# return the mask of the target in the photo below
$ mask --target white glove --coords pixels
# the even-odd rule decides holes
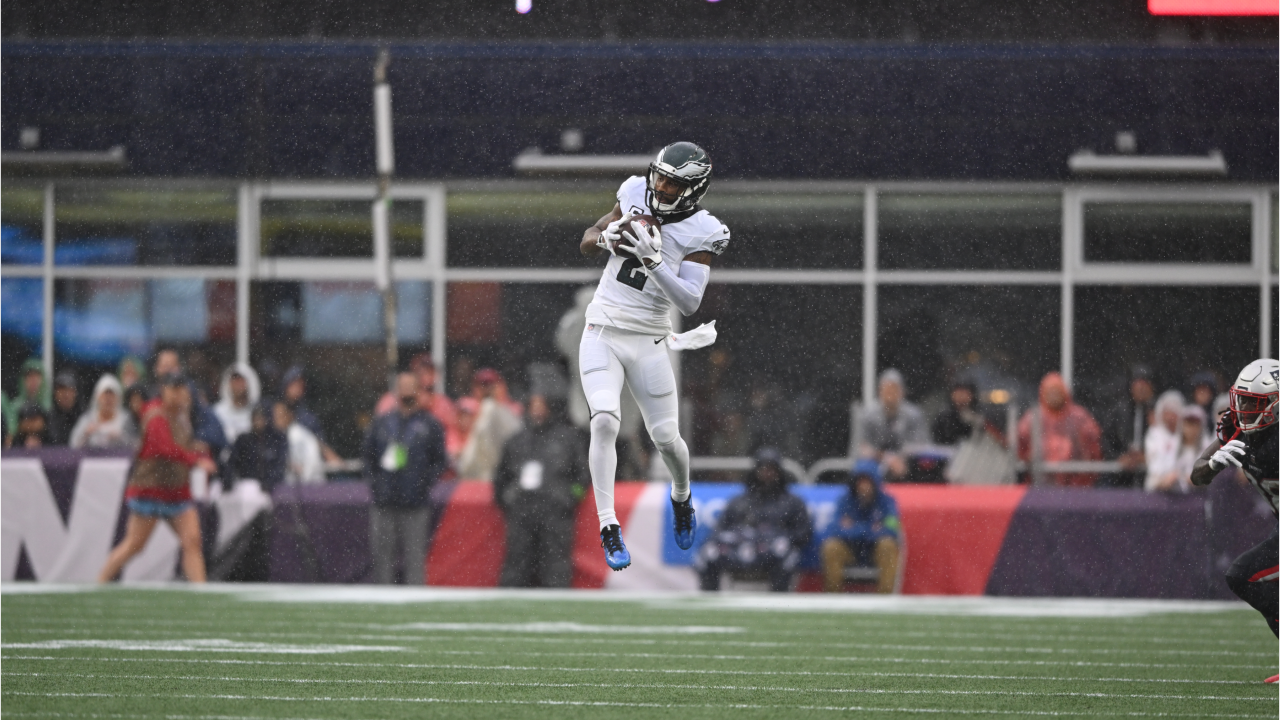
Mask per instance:
[[[1231,440],[1214,453],[1210,458],[1208,462],[1210,468],[1216,471],[1224,468],[1229,464],[1233,465],[1238,468],[1243,467],[1239,458],[1246,452],[1246,446],[1241,440]]]
[[[646,269],[652,269],[662,263],[661,251],[662,247],[661,232],[657,227],[648,227],[632,221],[630,225],[634,238],[634,249],[633,254],[642,261],[648,261]]]
[[[616,256],[615,244],[622,239],[621,229],[624,224],[629,223],[633,216],[629,211],[618,220],[612,222],[599,234],[596,245],[606,250],[612,255]]]

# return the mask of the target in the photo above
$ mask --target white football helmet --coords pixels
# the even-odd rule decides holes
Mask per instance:
[[[1265,428],[1277,422],[1277,403],[1280,398],[1280,362],[1274,359],[1259,359],[1252,362],[1239,372],[1229,391],[1231,409],[1236,425],[1242,432],[1249,433]]]

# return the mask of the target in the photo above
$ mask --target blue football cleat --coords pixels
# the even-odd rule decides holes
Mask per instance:
[[[690,497],[682,502],[671,500],[674,517],[674,532],[676,543],[681,550],[688,550],[692,546],[696,532],[697,524],[695,513]]]
[[[610,525],[601,530],[601,545],[604,549],[606,562],[612,570],[619,571],[631,565],[631,557],[622,539],[620,525]]]

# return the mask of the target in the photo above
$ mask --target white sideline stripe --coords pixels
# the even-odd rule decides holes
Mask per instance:
[[[406,663],[307,662],[268,661],[264,660],[167,658],[118,658],[71,656],[35,656],[5,655],[1,659],[10,660],[68,661],[89,662],[161,662],[165,663],[230,664],[314,667],[358,667],[410,669],[435,667],[430,665]],[[881,663],[914,664],[975,665],[1005,665],[1044,666],[1184,669],[1205,670],[1204,666],[1188,664],[1136,663],[1121,663],[1074,661],[1015,660],[956,660],[944,659],[879,657],[865,659],[851,658],[847,660],[858,662],[863,661]],[[1212,669],[1244,669],[1257,671],[1260,667],[1255,664],[1215,664]],[[849,673],[828,673],[844,676]],[[778,659],[791,659],[786,655]]]
[[[956,639],[981,638],[1075,642],[1086,643],[1132,643],[1135,639],[1148,644],[1247,646],[1258,644],[1252,639],[1222,639],[1220,630],[1209,630],[1202,632],[1192,628],[1179,628],[1179,633],[1188,636],[1196,635],[1205,637],[1167,638],[1153,636],[1153,631],[1126,633],[1117,628],[1116,632],[1103,636],[1078,634],[1060,635],[1013,632],[988,632],[908,631],[900,630],[900,623],[890,624],[868,623],[861,620],[856,627],[856,634],[862,636],[883,634],[899,638],[915,637]],[[101,632],[101,627],[109,625],[136,625],[136,620],[116,618],[101,618],[94,621],[96,628],[76,629],[58,625],[24,625],[23,632],[51,634]],[[188,633],[199,628],[226,635],[241,635],[250,633],[229,632],[225,623],[186,622],[155,619],[147,621],[149,626],[173,625]],[[386,638],[390,636],[344,632],[314,633],[280,632],[260,632],[252,633],[257,636],[314,636],[352,638]],[[307,623],[313,626],[359,629],[388,630],[397,627],[393,625],[320,621]],[[264,621],[255,624],[265,626],[296,627],[297,623]],[[125,629],[112,632],[123,634],[141,634],[146,631],[153,635],[157,632],[153,627],[148,631]],[[837,629],[849,633],[850,627],[846,625]],[[686,644],[690,641],[675,641]]]
[[[662,634],[703,634],[747,632],[748,628],[712,626],[607,626],[572,623],[544,622],[516,624],[471,623],[411,623],[398,625],[345,623],[314,623],[315,625],[363,628],[388,632],[395,630],[486,631],[500,632],[561,633]],[[1143,642],[1157,644],[1246,646],[1258,644],[1252,639],[1229,640],[1216,637],[1220,632],[1212,631],[1213,638],[1197,639],[1180,639],[1153,637],[1151,632],[1124,637],[1122,633],[1107,636],[1069,635],[1050,635],[1031,633],[971,633],[912,631],[899,631],[887,625],[880,629],[868,629],[859,624],[856,634],[860,636],[882,634],[900,638],[912,637],[962,639],[968,638],[1055,641],[1089,643],[1109,642],[1132,643],[1136,637]],[[404,636],[375,635],[345,632],[228,632],[223,624],[207,624],[223,635],[376,639],[397,639]],[[23,632],[50,634],[100,633],[101,627],[79,629],[62,626],[23,626]],[[153,635],[158,632],[154,628],[146,630],[126,629],[114,631],[121,634]],[[788,635],[816,634],[826,638],[830,636],[822,630],[787,632]],[[190,632],[197,623],[163,622],[181,627],[181,632]],[[113,619],[94,622],[97,627],[111,622],[137,624],[131,621]],[[266,623],[285,626],[297,626],[293,623]]]
[[[8,676],[144,680],[170,680],[315,684],[422,685],[518,687],[638,689],[677,689],[755,691],[806,692],[849,694],[993,695],[1049,697],[1148,698],[1159,699],[1228,700],[1224,697],[1138,694],[1115,694],[1072,692],[918,690],[901,690],[858,688],[813,688],[758,686],[668,684],[512,682],[420,680],[282,678],[206,676],[105,674],[83,673],[4,673]],[[848,677],[905,677],[943,679],[1049,680],[1075,681],[1079,678],[1063,678],[895,673],[851,673]],[[1257,682],[1235,681],[1218,681],[1223,683],[1257,685]],[[1238,698],[1246,700],[1270,700],[1270,698]],[[1122,678],[1119,682],[1142,682]]]
[[[849,712],[897,712],[910,713],[983,715],[1100,716],[1207,717],[1203,714],[1126,712],[1118,713],[983,709],[973,710],[926,708],[895,708],[855,706],[799,706],[734,703],[713,704],[652,703],[608,701],[456,699],[423,697],[415,698],[394,698],[361,696],[345,697],[321,696],[317,697],[263,696],[221,694],[137,694],[5,692],[10,696],[135,698],[304,702],[378,702],[401,703],[561,706],[643,708],[673,709],[678,708],[740,709],[751,710],[807,710]],[[1269,716],[1231,714],[1213,716],[1218,717],[1252,718]]]
[[[31,643],[5,643],[0,646],[6,649],[34,649],[53,650],[90,648],[129,651],[199,652],[283,654],[327,654],[361,652],[411,652],[408,648],[395,646],[329,645],[289,645],[255,642],[242,642],[216,638],[212,639],[193,639],[150,641],[112,640],[54,640]]]
[[[487,588],[397,587],[267,584],[247,588],[237,583],[211,583],[196,585],[175,583],[131,583],[126,589],[228,595],[244,602],[394,604],[450,602],[470,604],[491,601],[550,602],[634,602],[659,604],[665,610],[675,605],[681,610],[763,610],[801,612],[850,612],[1022,618],[1062,617],[1067,618],[1126,618],[1169,613],[1214,613],[1247,610],[1247,606],[1238,601],[1101,598],[1021,598],[1017,597],[907,596],[874,597],[850,595],[794,594],[779,596],[769,593],[718,596],[699,593],[583,590],[530,590]],[[4,583],[0,594],[91,593],[112,594],[119,590],[91,585],[65,585],[34,583]]]
[[[1271,658],[1275,653],[1232,650],[1197,650],[1135,647],[1115,648],[1063,648],[1039,647],[914,645],[907,644],[824,642],[824,646],[855,649],[942,652],[1069,654],[1120,654],[1133,653],[1175,655],[1193,655]],[[401,642],[417,640],[462,639],[451,635],[367,635],[332,633],[300,633],[224,632],[220,634],[235,636],[299,638],[310,637],[397,640]],[[668,630],[653,630],[665,626],[634,626],[633,632],[640,634],[653,634],[665,632],[694,634],[703,633],[718,633],[733,634],[744,632],[746,628],[710,626],[673,626]],[[481,631],[490,630],[482,623],[441,623],[436,625],[456,625],[456,628],[432,628],[444,630]],[[626,627],[593,626],[607,629],[584,631],[584,634],[627,633]],[[762,642],[757,646],[768,647],[795,646],[811,647],[812,643],[776,643]],[[62,640],[45,642],[82,643],[105,642],[129,643],[122,640]],[[576,630],[515,630],[509,632],[549,633],[580,632]],[[14,645],[6,644],[2,647],[40,649],[40,642]],[[156,631],[128,630],[122,634],[156,636]],[[576,623],[526,623],[527,626],[545,626],[576,625]],[[73,629],[52,632],[99,632],[92,629],[78,631]],[[638,642],[623,637],[608,642]],[[295,646],[300,647],[350,647],[361,648],[366,646],[335,646]],[[388,651],[384,648],[369,645],[368,650]],[[322,652],[360,652],[356,650],[327,650]],[[389,651],[410,651],[401,647]],[[714,643],[720,645],[733,643],[725,641]],[[510,638],[487,638],[505,641]],[[143,645],[146,641],[139,641],[134,645]],[[414,625],[433,625],[428,622]],[[470,638],[479,641],[484,637]],[[140,649],[122,647],[118,649]]]
[[[600,672],[681,675],[737,675],[839,677],[861,676],[920,677],[912,674],[847,673],[810,671],[763,671],[611,668],[545,667],[503,665],[423,664],[413,666],[422,669],[504,671],[525,672]],[[980,695],[1058,697],[1131,698],[1187,700],[1242,700],[1271,702],[1272,698],[1237,698],[1212,696],[1092,693],[1004,691],[909,690],[847,689],[851,693],[947,695]],[[126,678],[165,679],[167,676],[153,676],[59,673],[5,673],[17,676]],[[399,684],[412,684],[426,681],[300,680],[277,679],[278,682],[357,682]],[[199,676],[174,676],[173,679],[247,681],[253,678],[211,678]],[[437,684],[478,685],[491,684],[477,681],[441,682]],[[607,684],[599,687],[629,687],[625,685]],[[689,686],[698,689],[716,689],[710,686]],[[779,688],[783,690],[803,690],[790,688]],[[967,676],[937,676],[942,677],[971,677]]]
[[[1238,623],[1213,622],[1210,618],[1198,618],[1194,627],[1187,627],[1186,618],[1175,617],[1166,623],[1157,618],[1148,619],[1140,629],[1131,631],[1126,627],[1110,627],[1106,636],[1086,635],[1083,631],[1093,632],[1097,629],[1096,625],[1055,624],[1070,635],[1046,635],[1035,632],[1023,632],[1028,628],[1039,628],[1040,624],[1028,622],[1025,626],[1013,626],[1006,622],[996,621],[984,624],[994,632],[966,633],[938,630],[902,630],[902,620],[870,615],[859,619],[855,628],[851,628],[844,617],[835,629],[846,633],[854,629],[859,634],[880,633],[903,637],[944,637],[960,639],[979,637],[1007,637],[1011,639],[1037,639],[1099,642],[1131,637],[1152,643],[1176,643],[1241,644],[1253,642],[1242,637],[1235,640],[1221,639],[1222,630],[1204,626],[1214,625],[1238,628]],[[188,630],[199,627],[207,627],[221,631],[227,624],[194,618],[187,620],[173,620],[156,618],[148,621],[149,626],[164,625],[180,626]],[[1157,624],[1177,624],[1179,635],[1204,637],[1199,640],[1186,640],[1152,637],[1153,630],[1146,625]],[[361,629],[366,628],[386,628],[390,625],[353,622],[314,620],[307,624],[322,627]],[[920,616],[911,620],[915,626],[925,626],[931,622],[950,625],[955,623],[952,619]],[[136,620],[121,618],[96,618],[95,625],[136,625]],[[254,626],[296,627],[297,623],[285,621],[257,620]],[[37,624],[25,626],[24,630],[56,631],[64,627]],[[1076,628],[1083,632],[1070,632]]]
[[[529,633],[634,634],[732,634],[745,632],[747,628],[728,626],[646,626],[624,625],[592,625],[573,622],[481,623],[447,623],[416,622],[404,624],[380,626],[386,630],[455,631],[471,632],[478,631]]]

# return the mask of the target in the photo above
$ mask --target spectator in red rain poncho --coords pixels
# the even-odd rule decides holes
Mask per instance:
[[[111,552],[99,576],[99,582],[108,582],[115,578],[130,559],[143,550],[157,523],[163,520],[173,528],[180,541],[184,573],[190,582],[204,582],[206,573],[201,544],[199,517],[191,499],[189,476],[192,468],[197,466],[212,474],[218,469],[195,439],[189,416],[192,400],[188,380],[178,372],[160,376],[161,399],[148,405],[143,414],[141,445],[130,473],[125,495],[129,513],[124,538]]]
[[[1040,462],[1058,462],[1072,460],[1101,460],[1100,429],[1098,423],[1086,409],[1074,403],[1061,375],[1053,371],[1045,375],[1040,384],[1038,405],[1024,414],[1018,425],[1018,439],[1019,455],[1022,460],[1031,461],[1033,456]],[[1091,473],[1049,473],[1044,476],[1047,483],[1062,486],[1092,486],[1096,481],[1096,475]]]

